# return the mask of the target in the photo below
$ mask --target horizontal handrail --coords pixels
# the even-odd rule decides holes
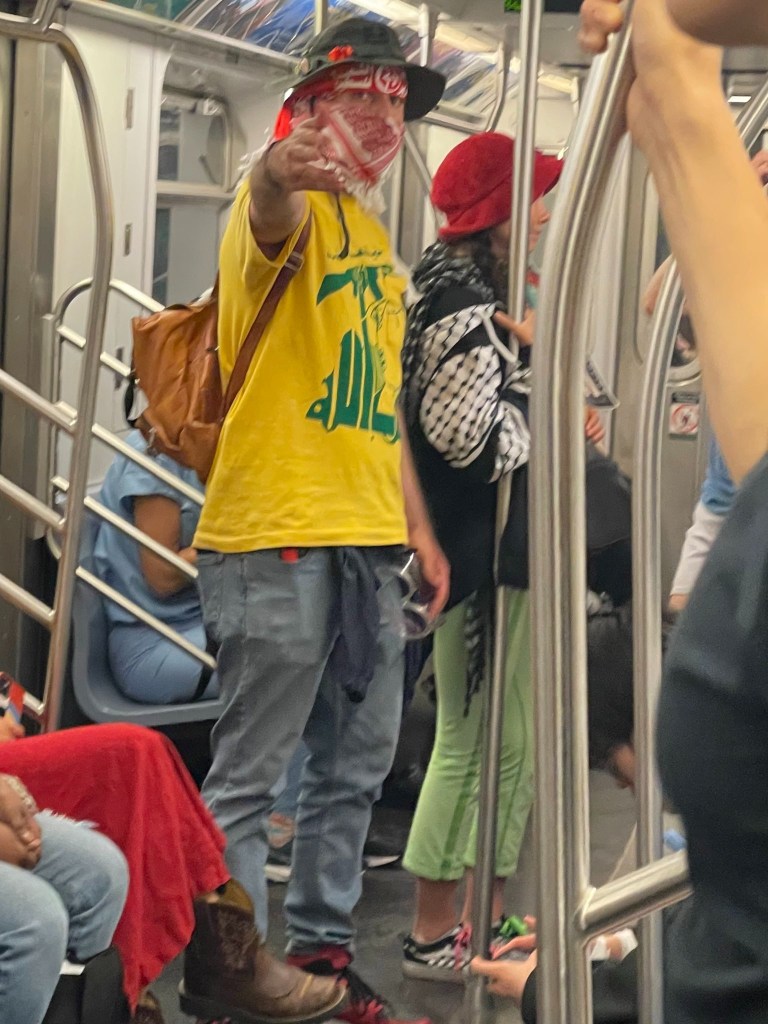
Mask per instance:
[[[130,366],[129,366],[107,352],[102,352],[100,356],[100,363],[106,369],[124,379],[128,379],[131,372]],[[80,350],[85,348],[86,341],[79,333],[70,328],[63,326],[58,326],[56,329],[57,336]]]
[[[197,647],[176,631],[102,580],[93,573],[79,565],[76,571],[76,576],[94,590],[122,608],[142,623],[149,626],[156,632],[173,643],[207,667],[215,671],[216,667],[216,661],[211,655]]]
[[[0,595],[19,610],[27,614],[40,624],[49,629],[53,628],[56,616],[53,609],[3,574],[0,574]]]
[[[577,915],[576,926],[585,941],[603,932],[618,927],[650,912],[680,900],[690,893],[687,854],[683,851],[656,860],[645,866],[611,881],[600,887],[588,889]]]
[[[205,202],[218,204],[223,206],[233,201],[237,192],[236,188],[230,189],[219,186],[186,182],[168,181],[157,181],[155,188],[157,199],[169,202]]]
[[[199,491],[156,463],[152,458],[137,451],[116,434],[97,423],[93,423],[92,433],[95,438],[119,454],[130,460],[198,505],[202,506],[204,501],[204,495]],[[65,408],[73,413],[73,409],[64,403],[58,403]]]
[[[197,579],[198,574],[196,569],[177,554],[139,529],[131,523],[106,507],[97,499],[91,496],[87,496],[84,503],[85,508],[100,519],[117,529],[173,567],[193,582]],[[69,486],[69,482],[63,478],[57,476],[52,482],[54,488],[62,493],[67,493]]]
[[[162,304],[134,286],[117,278],[112,278],[109,283],[109,290],[115,292],[132,301],[138,306],[151,312],[159,312],[164,308]],[[58,327],[72,302],[91,288],[93,284],[93,278],[89,277],[78,281],[62,292],[51,314]]]
[[[4,370],[0,369],[0,390],[19,400],[32,411],[69,435],[74,434],[77,422],[75,410],[68,411],[64,408],[63,403],[51,403],[32,389]]]
[[[64,519],[46,504],[16,484],[4,475],[0,475],[0,494],[7,498],[19,509],[40,522],[48,528],[53,530],[60,531],[64,528]]]

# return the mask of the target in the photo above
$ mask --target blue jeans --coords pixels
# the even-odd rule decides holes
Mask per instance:
[[[402,711],[403,689],[403,645],[399,586],[393,578],[379,589],[381,620],[374,677],[362,702],[353,704],[327,667],[338,632],[338,610],[332,551],[312,548],[295,563],[283,562],[276,550],[241,554],[199,553],[198,564],[205,627],[220,646],[218,664],[225,710],[212,731],[213,764],[202,793],[227,839],[227,865],[254,898],[257,926],[266,933],[267,901],[264,867],[267,855],[266,822],[282,779],[302,734],[309,753],[302,772],[290,882],[285,903],[289,949],[309,952],[326,945],[350,946],[354,935],[351,913],[361,894],[363,849],[371,814],[394,757]],[[394,557],[381,550],[382,565]]]
[[[86,826],[42,812],[38,817],[42,835],[42,856],[34,871],[29,871],[0,862],[0,1020],[5,1024],[40,1024],[58,982],[64,957],[85,961],[108,948],[123,909],[128,886],[128,872],[124,857],[111,841]]]
[[[282,790],[276,800],[272,809],[273,812],[295,820],[298,810],[299,798],[303,768],[309,754],[308,748],[301,739],[291,759],[286,772],[278,786]]]
[[[130,699],[147,704],[168,704],[191,700],[196,691],[202,668],[201,663],[147,626],[137,622],[111,625],[109,633],[109,656],[113,675],[120,690]],[[201,620],[182,626],[173,626],[182,636],[205,651],[207,640]],[[218,696],[218,678],[214,672],[201,699],[212,699]]]

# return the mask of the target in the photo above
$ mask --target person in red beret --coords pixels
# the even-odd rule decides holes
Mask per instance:
[[[494,917],[501,926],[504,880],[515,872],[533,794],[533,737],[530,674],[527,533],[527,464],[529,456],[528,400],[531,386],[529,361],[538,278],[531,267],[525,296],[529,310],[523,322],[516,325],[506,313],[514,140],[500,133],[482,133],[465,140],[448,154],[434,176],[431,201],[446,216],[438,241],[425,252],[412,277],[422,297],[412,310],[404,352],[404,402],[409,439],[436,533],[451,566],[451,591],[446,618],[435,634],[434,662],[438,699],[437,736],[404,857],[404,865],[417,879],[417,906],[413,931],[404,941],[403,971],[410,978],[462,981],[468,961],[481,743],[481,701],[475,697],[483,678],[493,592],[494,527],[498,480],[512,473],[512,501],[500,555],[500,581],[510,588],[505,713],[500,781]],[[550,216],[542,199],[560,179],[561,160],[535,152],[528,252],[534,249]],[[458,887],[467,878],[463,912],[456,907]]]

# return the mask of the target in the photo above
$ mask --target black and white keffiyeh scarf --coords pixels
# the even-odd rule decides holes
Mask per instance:
[[[410,311],[403,353],[403,386],[406,420],[409,424],[418,419],[421,400],[418,367],[424,356],[422,349],[422,337],[429,324],[430,309],[436,296],[451,288],[467,288],[477,293],[479,300],[490,305],[503,304],[503,296],[499,296],[493,282],[492,257],[488,253],[488,266],[482,266],[468,253],[459,254],[443,243],[438,241],[427,249],[412,275],[413,283],[421,296]],[[464,712],[465,718],[469,713],[472,697],[479,692],[486,669],[492,626],[493,590],[490,586],[469,596],[465,603],[465,640],[468,656]],[[527,391],[528,368],[523,368],[514,374]]]

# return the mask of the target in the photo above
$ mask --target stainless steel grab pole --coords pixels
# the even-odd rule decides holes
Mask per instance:
[[[95,233],[93,283],[85,332],[87,343],[83,356],[76,425],[74,431],[66,530],[64,535],[54,600],[55,622],[51,638],[45,685],[43,727],[44,731],[57,727],[60,719],[64,676],[71,628],[72,604],[78,558],[90,459],[90,439],[95,412],[113,251],[113,202],[102,127],[91,81],[81,55],[70,38],[59,29],[50,29],[47,33],[63,55],[70,71],[78,99],[94,193]]]
[[[492,132],[497,129],[507,98],[510,58],[510,49],[506,40],[499,43],[496,55],[495,68],[495,89],[494,102],[484,131]]]
[[[637,830],[638,867],[644,867],[657,861],[663,854],[662,796],[656,768],[655,714],[661,682],[661,629],[660,486],[662,425],[661,420],[669,360],[679,317],[682,298],[677,288],[677,300],[670,306],[664,302],[674,320],[668,322],[668,335],[663,338],[654,329],[645,362],[645,372],[641,394],[637,441],[634,455],[632,532],[633,542],[634,743],[636,755]],[[639,929],[638,1004],[639,1024],[656,1024],[664,1019],[662,919],[657,912],[641,921]]]
[[[531,497],[529,512],[531,547],[533,682],[536,713],[536,800],[535,815],[539,903],[538,1015],[546,1024],[591,1024],[591,980],[586,963],[585,936],[577,926],[577,908],[589,882],[586,638],[586,600],[584,458],[584,395],[585,337],[579,329],[583,296],[583,268],[597,224],[597,212],[621,133],[625,95],[630,78],[629,33],[626,29],[613,43],[607,55],[595,61],[561,182],[545,253],[533,364]]]
[[[314,0],[314,34],[317,35],[324,31],[328,24],[328,14],[329,16],[328,0]]]
[[[473,912],[473,950],[476,955],[486,955],[489,949],[495,876],[499,771],[503,726],[509,599],[507,588],[498,586],[495,595],[494,620],[490,683],[483,688],[483,713],[484,742],[479,795],[478,833]],[[510,258],[508,310],[515,319],[522,320],[525,312],[525,291],[528,268],[531,204],[541,23],[543,0],[526,0],[521,13],[520,53],[521,61],[516,143],[512,180]],[[511,489],[511,475],[506,473],[498,482],[494,570],[498,567],[499,549],[508,514]],[[471,985],[470,998],[473,1009],[473,1021],[482,1019],[487,1009],[484,984],[476,979]]]

